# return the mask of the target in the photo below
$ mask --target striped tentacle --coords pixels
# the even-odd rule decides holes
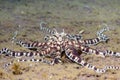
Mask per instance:
[[[16,43],[18,45],[22,46],[22,47],[34,50],[36,50],[36,47],[34,47],[36,43],[37,45],[37,42],[35,42],[31,43],[33,44],[26,42],[25,42],[21,40],[16,39],[17,35],[18,35],[18,31],[16,31],[15,30],[14,35],[12,38],[12,43]]]
[[[32,42],[28,43],[30,42],[25,42],[21,40],[16,39],[17,35],[18,35],[18,31],[16,31],[15,30],[14,35],[12,38],[12,42],[14,42],[19,45],[25,48],[27,48],[31,50],[37,50],[37,47],[41,47],[45,45],[47,43],[41,43],[37,41]],[[41,24],[42,24],[42,23],[41,22]]]
[[[108,29],[110,28],[106,27],[97,32],[97,36],[99,36],[97,38],[89,39],[82,40],[78,40],[80,43],[88,46],[93,45],[95,45],[101,42],[107,42],[109,40],[108,36],[107,36],[102,33],[108,30],[110,30]]]
[[[104,69],[107,70],[111,70],[109,69],[113,70],[117,70],[120,69],[120,67],[118,66],[105,66]]]
[[[79,49],[77,50],[80,50],[85,53],[90,54],[95,54],[102,57],[105,57],[105,52],[101,51],[91,48],[88,46],[81,44],[81,42],[77,41],[76,41],[72,40],[74,41],[66,41],[66,45],[64,46],[73,46],[77,48]]]
[[[50,42],[45,42],[41,43],[37,41],[32,42],[28,43],[30,42],[25,42],[20,40],[16,42],[17,44],[23,47],[31,50],[35,50],[36,51],[38,47],[41,48],[42,48],[49,45],[50,44],[52,43]]]
[[[41,30],[48,33],[53,36],[56,35],[56,36],[60,35],[61,35],[61,33],[58,33],[57,30],[55,28],[51,29],[47,27],[46,28],[46,23],[45,22],[41,22],[40,25],[40,30]],[[81,33],[82,35],[83,31],[82,29],[79,33],[79,34],[74,35],[70,34],[69,34],[64,33],[64,32],[64,29],[63,32],[61,32],[65,34],[64,35],[69,39],[72,40],[78,40],[82,39]],[[45,41],[47,39],[48,41],[48,36],[45,36]],[[57,33],[59,34],[58,35],[55,34]]]
[[[56,58],[49,60],[48,60],[44,58],[41,58],[37,59],[34,58],[30,59],[18,59],[17,62],[39,62],[46,63],[51,65],[61,62],[60,59]]]
[[[51,35],[53,35],[55,33],[55,29],[52,29],[48,28],[45,22],[41,22],[40,25],[40,30],[44,32],[49,33]]]
[[[38,41],[30,43],[29,42],[25,42],[21,40],[20,40],[15,43],[23,47],[28,48],[34,48],[39,45],[40,47],[41,45],[41,43],[36,42]]]
[[[98,31],[97,32],[98,37],[100,35],[104,33],[102,32],[109,31],[109,26],[108,28],[105,24],[106,27],[104,27],[100,30]]]
[[[54,54],[57,55],[61,54],[57,52],[61,51],[60,50],[60,46],[58,45],[51,45],[53,46],[49,46],[49,48],[47,48],[38,52],[37,51],[33,52],[25,52],[13,51],[7,48],[3,48],[0,52],[0,54],[5,54],[7,56],[18,57],[25,56],[29,57],[38,56],[50,56]]]
[[[105,53],[101,51],[88,47],[89,46],[80,45],[78,49],[79,49],[83,52],[89,54],[95,54],[104,58],[105,57]]]
[[[97,36],[99,37],[92,39],[86,39],[81,41],[81,40],[78,41],[85,45],[89,45],[87,46],[91,45],[95,45],[101,42],[107,42],[109,40],[108,36],[104,35],[103,32],[109,30],[105,28],[103,28],[103,29],[97,32]]]
[[[120,57],[120,53],[119,52],[115,52],[110,50],[105,50],[104,53],[105,51],[105,56],[111,56]]]
[[[76,49],[72,48],[67,48],[65,52],[66,56],[73,61],[76,62],[76,63],[88,68],[89,69],[91,69],[95,71],[96,72],[100,73],[104,73],[106,71],[103,69],[99,69],[94,66],[91,65],[87,63],[83,60],[79,57],[81,56],[77,56],[76,54],[79,54]]]
[[[96,45],[101,42],[102,42],[101,38],[99,37],[92,39],[79,40],[78,40],[81,44],[89,46],[92,45]]]
[[[52,41],[50,40],[54,41],[56,38],[56,33],[58,33],[57,30],[55,29],[50,29],[46,27],[46,23],[45,22],[41,22],[40,25],[40,30],[44,32],[51,34],[44,37],[45,42],[46,41]],[[58,34],[58,35],[59,35],[60,34]]]
[[[61,62],[62,61],[58,58],[55,58],[50,60],[44,59],[46,58],[42,58],[36,59],[37,58],[33,58],[31,59],[17,59],[17,62],[40,62],[45,63],[51,65],[53,65]],[[10,62],[4,65],[4,68],[6,68],[13,64],[15,62],[13,61]]]
[[[107,35],[103,34],[103,32],[108,31],[109,31],[109,27],[105,27],[103,28],[99,31],[97,33],[98,38],[99,37],[102,42],[107,42],[109,39]]]
[[[13,51],[7,48],[3,48],[0,52],[0,54],[5,54],[6,56],[19,57],[25,56],[28,57],[37,56],[41,56],[45,53],[37,52],[25,52]]]
[[[90,64],[81,59],[80,56],[75,55],[78,54],[79,54],[77,50],[73,48],[67,48],[65,52],[66,56],[70,59],[78,64],[79,64],[85,67],[94,71],[98,73],[105,73],[107,70],[112,69],[117,69],[115,70],[120,69],[119,67],[111,66],[107,66],[104,68],[100,69],[94,66],[93,66]]]
[[[17,62],[41,62],[50,64],[52,62],[48,61],[41,59],[18,59]],[[4,65],[5,69],[6,68],[11,65],[14,64],[14,61],[12,61]]]

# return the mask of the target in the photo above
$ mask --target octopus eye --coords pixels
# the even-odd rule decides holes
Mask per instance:
[[[44,39],[46,41],[48,41],[50,37],[49,36],[45,36]]]

